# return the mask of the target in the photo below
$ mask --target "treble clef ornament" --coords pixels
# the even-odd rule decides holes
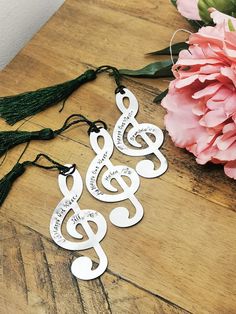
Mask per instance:
[[[147,178],[152,178],[157,177],[163,174],[168,168],[168,164],[166,159],[159,149],[163,143],[164,137],[162,130],[158,127],[152,124],[147,123],[143,123],[139,124],[135,118],[138,112],[139,107],[138,102],[136,98],[133,93],[126,88],[120,87],[116,95],[116,102],[117,106],[122,113],[116,124],[114,128],[113,135],[114,144],[118,150],[124,154],[131,156],[146,156],[150,154],[154,154],[160,162],[160,165],[158,169],[155,169],[154,164],[151,160],[142,160],[137,163],[136,170],[140,176]],[[132,126],[127,134],[127,141],[132,147],[127,146],[124,141],[125,130],[130,126],[128,125]],[[141,137],[146,144],[146,145],[143,149],[141,144],[137,142],[137,137]],[[123,103],[125,98],[129,100],[129,105],[127,109]],[[152,141],[148,134],[154,135],[154,141]]]
[[[79,257],[72,262],[71,269],[72,273],[79,279],[88,280],[96,278],[102,274],[106,270],[108,263],[107,258],[99,242],[104,238],[107,230],[107,226],[105,218],[101,214],[94,210],[87,209],[81,210],[78,204],[78,201],[82,193],[83,187],[82,179],[78,171],[75,167],[70,173],[63,174],[59,174],[58,181],[61,192],[64,196],[55,209],[51,218],[50,227],[50,233],[52,238],[56,244],[65,249],[74,251],[79,250],[84,250],[94,248],[99,258],[99,265],[93,270],[93,264],[91,259],[85,256]],[[65,238],[65,237],[62,233],[62,226],[67,214],[72,210],[74,215],[71,215],[66,224],[66,229],[69,235],[77,241],[73,241]],[[82,234],[77,231],[77,225],[81,225],[89,239],[84,240]],[[70,175],[73,179],[73,185],[70,191],[68,190],[67,183],[67,179]],[[95,234],[88,222],[94,222],[97,226],[97,230]],[[66,165],[66,167],[70,167],[72,170],[72,165]]]
[[[95,153],[97,154],[89,166],[86,177],[86,185],[89,192],[97,199],[104,202],[116,202],[128,200],[132,203],[135,209],[135,214],[131,217],[129,210],[125,207],[117,207],[112,210],[110,214],[110,221],[115,225],[119,227],[129,227],[138,223],[143,218],[143,207],[136,197],[135,194],[139,187],[140,183],[140,179],[136,171],[129,167],[120,165],[115,166],[110,160],[111,155],[112,156],[114,147],[112,139],[108,132],[104,128],[100,128],[97,132],[90,132],[90,143]],[[97,183],[104,166],[106,170],[101,177],[101,182],[105,191],[101,190]],[[122,190],[120,193],[118,189],[112,185],[113,178],[118,183]],[[103,147],[100,149],[99,142],[99,138],[103,138]],[[127,177],[130,182],[130,186],[125,182],[124,177]],[[109,191],[112,193],[107,193]]]

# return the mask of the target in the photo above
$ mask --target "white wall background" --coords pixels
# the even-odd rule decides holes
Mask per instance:
[[[4,68],[15,56],[33,36],[53,14],[57,11],[59,7],[63,4],[64,0],[0,0],[0,70]]]

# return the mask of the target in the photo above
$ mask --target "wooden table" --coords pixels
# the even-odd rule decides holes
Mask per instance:
[[[141,187],[137,194],[145,208],[145,216],[141,223],[132,228],[122,230],[108,223],[108,235],[101,243],[109,258],[109,269],[100,279],[86,282],[75,279],[70,272],[71,261],[79,254],[61,249],[54,244],[49,235],[49,223],[52,212],[61,197],[57,182],[57,173],[32,168],[19,178],[1,210],[1,234],[2,266],[1,313],[70,313],[196,313],[227,314],[236,313],[236,250],[235,181],[226,178],[221,167],[197,165],[191,155],[175,147],[167,134],[163,150],[169,161],[169,170],[161,178],[150,180],[141,178]],[[0,95],[6,95],[47,86],[73,78],[89,67],[109,64],[122,68],[138,68],[155,61],[156,57],[144,57],[145,53],[167,46],[174,31],[178,28],[189,28],[188,24],[177,13],[167,0],[130,1],[100,0],[68,0],[50,21],[0,75]],[[62,114],[58,113],[59,105],[18,124],[11,128],[1,121],[1,130],[18,128],[22,130],[37,130],[43,127],[58,128],[71,113],[81,113],[92,119],[104,119],[111,130],[120,114],[114,103],[114,81],[104,73],[95,81],[84,86],[69,99]],[[94,154],[90,148],[85,126],[68,131],[55,140],[47,142],[32,142],[24,156],[25,160],[33,158],[39,152],[44,152],[62,163],[76,163],[83,177]],[[126,79],[124,84],[135,93],[140,103],[139,121],[153,123],[163,128],[164,109],[153,103],[154,96],[168,85],[166,81],[154,79]],[[112,206],[95,201],[85,189],[80,203],[82,208],[93,208],[101,212],[107,219]],[[1,176],[10,171],[25,146],[21,145],[10,152],[0,170]],[[124,163],[134,168],[137,159],[124,156],[116,152],[113,159],[115,164]],[[97,260],[93,250],[89,250],[87,255]],[[180,34],[176,40],[186,38],[186,34]]]

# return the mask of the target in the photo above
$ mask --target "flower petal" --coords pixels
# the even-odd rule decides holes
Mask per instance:
[[[208,112],[204,115],[200,121],[199,120],[200,125],[211,128],[216,126],[224,122],[228,118],[223,109],[221,108],[217,110],[208,111]]]
[[[192,98],[195,99],[199,99],[203,97],[210,96],[214,95],[220,88],[223,85],[220,83],[212,83],[214,84],[210,84],[203,89],[193,94]]]
[[[198,6],[198,0],[193,0],[189,1],[183,0],[177,0],[177,7],[179,12],[185,17],[189,19],[196,20],[201,20],[199,13]]]
[[[227,176],[231,178],[236,179],[236,160],[228,162],[227,162],[224,167],[224,171]]]

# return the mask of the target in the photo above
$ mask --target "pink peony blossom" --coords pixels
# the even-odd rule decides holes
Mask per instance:
[[[162,106],[167,109],[167,113],[165,117],[165,126],[177,147],[185,148],[196,156],[196,161],[200,164],[204,164],[208,162],[219,163],[223,164],[226,175],[232,178],[236,179],[236,30],[236,20],[215,10],[212,10],[211,16],[216,24],[215,28],[210,26],[201,28],[198,33],[192,34],[189,39],[190,49],[181,51],[177,62],[173,67],[173,72],[176,79],[170,83],[168,95],[162,100]]]
[[[196,20],[201,20],[199,13],[198,4],[198,0],[177,0],[177,8],[180,13],[180,14],[189,19]]]

